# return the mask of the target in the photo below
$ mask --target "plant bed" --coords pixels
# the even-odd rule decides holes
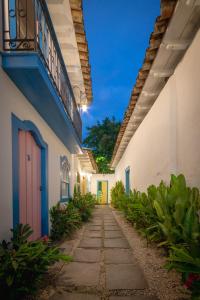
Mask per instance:
[[[0,244],[0,299],[16,300],[21,299],[36,293],[45,275],[48,271],[48,268],[56,262],[61,260],[67,262],[71,259],[67,256],[61,253],[57,247],[50,245],[46,237],[42,240],[32,241],[28,241],[33,232],[29,225],[24,225],[20,224],[12,231],[13,235],[10,242],[2,241]]]
[[[156,243],[149,244],[145,238],[133,227],[131,223],[126,220],[123,215],[118,213],[114,208],[113,212],[118,222],[122,229],[124,234],[128,241],[132,249],[134,257],[141,267],[148,282],[149,288],[149,292],[153,295],[157,295],[160,300],[183,300],[190,299],[190,292],[184,288],[181,282],[181,274],[180,274],[173,270],[167,271],[164,267],[167,261],[166,256],[166,251],[161,248],[157,247]]]
[[[94,196],[90,193],[85,193],[87,194],[83,195],[79,192],[75,192],[77,191],[75,189],[74,196],[71,201],[72,205],[77,208],[80,214],[82,222],[87,222],[91,218],[92,212],[95,206],[96,200],[95,196]]]
[[[157,247],[161,248],[166,255],[165,268],[169,270],[173,269],[181,273],[181,280],[183,285],[192,292],[192,299],[196,300],[200,298],[200,196],[198,188],[191,188],[187,186],[183,175],[176,176],[172,175],[169,187],[162,181],[158,187],[152,185],[147,189],[147,193],[136,191],[135,190],[129,194],[125,194],[122,182],[117,182],[111,191],[112,205],[123,213],[128,222],[147,240],[147,243],[155,243]]]
[[[90,193],[82,195],[75,190],[74,197],[70,199],[68,203],[58,203],[50,209],[51,225],[52,223],[51,234],[51,239],[55,242],[62,241],[66,238],[70,236],[76,230],[81,227],[82,223],[88,221],[91,217],[92,211],[95,206],[95,197]]]

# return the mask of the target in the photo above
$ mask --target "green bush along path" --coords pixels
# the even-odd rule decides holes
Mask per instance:
[[[112,203],[114,207],[122,211],[127,219],[142,235],[146,237],[148,241],[152,241],[157,243],[159,247],[164,247],[168,257],[168,262],[165,267],[169,269],[174,269],[182,274],[182,281],[186,288],[192,291],[192,299],[200,299],[200,194],[198,188],[191,188],[187,186],[183,175],[175,176],[171,174],[171,180],[169,186],[162,182],[157,187],[153,185],[149,186],[146,194],[135,190],[126,195],[122,182],[118,181],[111,191]]]

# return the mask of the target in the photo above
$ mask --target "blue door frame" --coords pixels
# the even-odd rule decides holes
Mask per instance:
[[[108,184],[109,186],[108,180],[98,180],[97,183],[97,198],[98,198],[100,190],[100,188],[99,188],[101,183],[104,182],[108,183],[107,184],[107,197],[106,202],[108,205],[108,192],[109,188]]]
[[[125,190],[128,195],[130,192],[130,167],[128,167],[127,169],[126,167],[125,174]]]
[[[19,222],[19,164],[19,143],[18,134],[19,130],[30,131],[39,147],[41,148],[41,222],[42,236],[49,234],[48,209],[48,145],[44,141],[39,131],[35,125],[30,121],[22,121],[13,114],[12,115],[12,169],[13,191],[13,229]]]

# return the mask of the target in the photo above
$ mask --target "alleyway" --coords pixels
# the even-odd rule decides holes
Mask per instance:
[[[73,253],[74,260],[69,264],[64,266],[55,283],[56,289],[56,293],[49,299],[54,300],[101,300],[107,299],[114,300],[156,300],[156,297],[144,296],[148,294],[148,285],[145,279],[142,271],[133,256],[129,244],[115,218],[110,208],[105,206],[96,208],[93,214],[93,219],[86,226],[79,242]]]

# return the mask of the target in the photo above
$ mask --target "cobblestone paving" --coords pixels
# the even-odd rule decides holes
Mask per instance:
[[[80,241],[73,253],[73,262],[64,265],[56,280],[54,293],[49,300],[109,300],[157,300],[156,296],[150,296],[147,282],[140,267],[133,256],[130,246],[124,235],[113,214],[111,209],[107,206],[98,206],[94,211],[92,221],[86,225]],[[67,241],[64,247],[67,247]]]

